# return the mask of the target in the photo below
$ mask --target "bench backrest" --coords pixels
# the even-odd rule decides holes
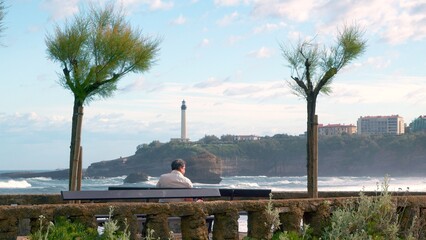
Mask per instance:
[[[271,189],[239,189],[223,188],[219,189],[219,190],[222,197],[228,197],[232,200],[236,197],[247,197],[245,198],[251,197],[268,198],[271,192]],[[111,186],[107,189],[112,190],[153,190],[172,189],[170,188],[164,188],[146,187],[142,187],[120,186]]]
[[[222,197],[230,197],[231,201],[232,199],[233,201],[234,197],[241,197],[246,198],[253,197],[264,198],[268,198],[271,192],[271,190],[269,189],[219,189]]]
[[[99,191],[95,190],[75,191],[61,191],[61,195],[63,200],[113,200],[148,199],[171,198],[198,198],[221,197],[219,189],[211,188],[192,188],[190,189],[159,189],[155,191],[151,189],[139,190],[117,190],[111,191],[103,190]]]

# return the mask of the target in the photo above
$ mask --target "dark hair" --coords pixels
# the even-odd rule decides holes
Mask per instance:
[[[177,170],[186,165],[186,162],[184,160],[180,159],[178,159],[174,160],[171,164],[172,171],[173,170]]]

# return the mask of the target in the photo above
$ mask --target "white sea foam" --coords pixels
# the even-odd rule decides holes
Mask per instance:
[[[223,188],[270,189],[273,191],[306,191],[307,187],[307,176],[301,176],[267,177],[265,176],[225,176],[219,184],[214,184],[194,183],[194,187]],[[21,179],[16,180],[4,179],[0,179],[0,194],[17,193],[57,193],[68,188],[68,180],[60,180],[44,178],[32,178],[23,180]],[[363,191],[380,191],[382,182],[384,181],[384,177],[372,177],[368,176],[358,177],[339,176],[325,177],[318,177],[318,191],[353,191],[358,192]],[[131,184],[123,184],[124,176],[119,177],[98,179],[88,178],[83,179],[82,188],[85,190],[107,190],[109,186],[120,186],[122,185],[138,187],[154,187],[160,177],[149,177],[147,182]],[[412,192],[419,191],[426,192],[426,177],[391,177],[389,180],[389,191],[405,191]]]
[[[35,178],[31,178],[29,179],[43,181],[49,181],[53,179],[49,177],[33,177]]]
[[[0,181],[0,188],[9,189],[17,188],[21,189],[25,188],[29,188],[32,186],[28,182],[24,180],[20,181],[13,180],[9,180],[7,181]]]

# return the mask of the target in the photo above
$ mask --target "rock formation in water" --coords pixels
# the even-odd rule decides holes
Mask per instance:
[[[149,176],[146,174],[142,172],[135,172],[137,173],[132,173],[130,174],[125,178],[123,182],[126,183],[136,183],[148,181]]]
[[[180,158],[186,161],[186,176],[194,182],[205,183],[219,183],[221,180],[221,161],[219,158],[205,150],[196,146],[183,143],[167,143],[160,146],[147,146],[138,149],[135,155],[108,161],[104,161],[91,164],[85,172],[85,176],[90,177],[111,177],[127,175],[138,172],[143,172],[151,176],[158,176],[171,171],[171,162],[176,159]]]

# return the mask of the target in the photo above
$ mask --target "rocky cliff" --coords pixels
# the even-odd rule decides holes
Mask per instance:
[[[138,172],[142,172],[150,176],[159,176],[164,173],[170,172],[171,168],[170,164],[174,159],[179,158],[183,159],[187,162],[186,169],[186,176],[194,182],[207,183],[218,183],[222,180],[220,176],[221,170],[221,160],[214,155],[203,149],[191,144],[177,143],[167,143],[160,146],[148,146],[141,148],[133,155],[128,157],[107,161],[100,162],[91,164],[86,171],[85,175],[89,177],[110,177],[126,175]]]
[[[306,175],[306,138],[297,136],[277,135],[273,137],[266,137],[256,141],[239,142],[231,141],[221,141],[205,143],[201,141],[190,143],[161,143],[156,141],[138,146],[136,153],[128,157],[94,163],[85,171],[85,177],[110,177],[128,175],[135,173],[144,173],[150,176],[157,176],[170,171],[170,163],[177,158],[181,158],[187,161],[187,176],[195,182],[210,183],[220,182],[222,176],[233,176],[237,175],[248,176],[264,175],[271,176],[297,176]],[[330,137],[320,137],[319,142],[319,176],[383,176],[387,174],[394,176],[423,176],[426,171],[426,134],[407,134],[400,136],[363,136],[353,135]],[[68,179],[68,170],[62,170],[53,172],[39,173],[15,173],[5,177],[35,177],[39,176]]]

